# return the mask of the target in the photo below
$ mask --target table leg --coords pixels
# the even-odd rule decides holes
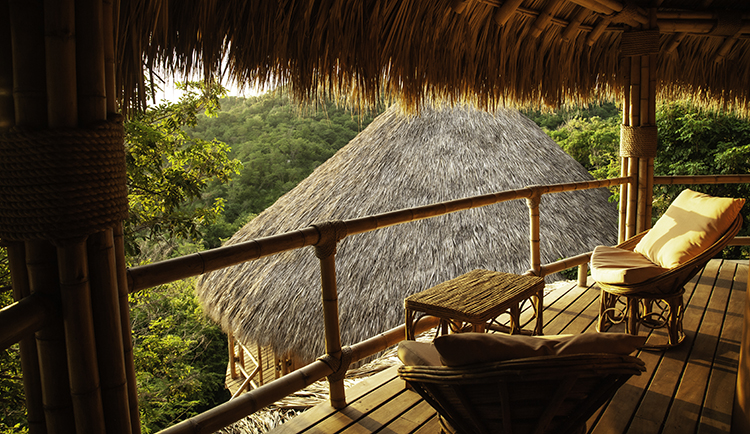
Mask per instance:
[[[544,289],[540,289],[535,295],[532,295],[532,302],[534,305],[536,316],[536,326],[534,330],[534,335],[543,335],[543,323],[544,325],[543,316],[543,301]]]

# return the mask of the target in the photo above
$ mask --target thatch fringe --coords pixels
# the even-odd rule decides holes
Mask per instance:
[[[420,107],[426,100],[474,103],[478,108],[493,109],[502,105],[558,105],[562,103],[583,103],[619,97],[618,57],[621,32],[648,19],[643,10],[628,18],[617,18],[617,10],[607,8],[612,14],[587,9],[601,2],[565,2],[541,29],[534,27],[547,2],[525,1],[500,24],[494,17],[507,2],[462,2],[459,14],[452,8],[453,0],[422,2],[390,1],[357,2],[338,0],[322,3],[311,0],[288,2],[226,0],[215,2],[153,0],[148,2],[122,1],[121,28],[124,34],[121,55],[127,98],[137,94],[132,77],[138,75],[142,57],[149,66],[185,74],[201,70],[208,76],[226,74],[237,82],[249,86],[272,86],[289,83],[298,99],[311,100],[324,93],[345,98],[354,107],[371,106],[385,96],[396,98],[410,110]],[[741,37],[746,26],[739,27],[735,44],[724,44],[724,40],[705,33],[717,24],[709,18],[701,28],[667,13],[664,27],[699,32],[683,41],[659,66],[661,92],[663,96],[684,95],[699,89],[703,94],[702,102],[747,112],[748,40]],[[689,10],[692,6],[683,1],[662,1],[656,16],[676,8]],[[736,9],[740,17],[749,7],[741,1],[725,1],[722,6]],[[662,45],[672,43],[671,34],[662,33]],[[722,62],[712,62],[723,45],[727,53],[721,53]]]

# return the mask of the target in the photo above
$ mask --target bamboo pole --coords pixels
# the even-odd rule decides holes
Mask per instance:
[[[44,12],[42,0],[8,0],[10,16],[13,51],[13,83],[14,111],[16,118],[15,124],[22,127],[42,128],[47,126],[47,102],[45,68],[45,56],[40,53],[45,53],[44,26]]]
[[[54,309],[51,305],[51,301],[39,295],[31,295],[13,303],[0,309],[0,329],[2,333],[0,336],[0,350],[4,350],[47,325]]]
[[[671,185],[709,184],[723,184],[746,183],[750,183],[750,174],[736,175],[683,175],[661,176],[654,176],[654,184]]]
[[[326,353],[334,357],[342,358],[340,335],[338,311],[338,301],[336,284],[335,257],[335,253],[328,256],[320,258],[323,308],[324,320]],[[346,402],[343,379],[337,380],[329,381],[330,395],[330,402],[333,407],[339,409],[346,406]]]
[[[545,29],[552,19],[562,3],[563,0],[552,0],[546,4],[544,8],[534,22],[533,22],[531,31],[530,32],[530,36],[534,38],[538,38],[543,30]]]
[[[12,55],[13,51],[12,46],[9,10],[6,0],[0,1],[0,59],[4,59],[0,64],[0,134],[7,132],[15,123],[15,112],[13,98],[13,68]]]
[[[111,229],[91,235],[87,243],[91,288],[91,302],[93,309],[93,320],[96,342],[96,350],[101,386],[102,402],[107,433],[112,433],[132,434],[127,385],[127,381],[117,285],[116,264],[113,234]]]
[[[582,7],[578,7],[578,11],[572,20],[568,24],[562,32],[561,37],[564,41],[568,41],[572,39],[576,36],[579,29],[583,21],[590,13],[588,9]]]
[[[629,190],[630,183],[627,183],[620,185],[619,211],[618,232],[618,243],[624,242],[627,238],[627,210]],[[629,166],[630,158],[620,158],[621,166],[620,173],[621,171],[621,176],[627,176],[629,172]]]
[[[118,289],[121,328],[122,334],[123,349],[127,382],[130,418],[131,418],[131,429],[134,434],[140,434],[141,430],[138,402],[137,386],[134,367],[132,335],[129,315],[130,309],[128,298],[128,291],[123,229],[123,223],[116,224],[113,230]]]
[[[529,209],[530,229],[529,244],[530,242],[530,263],[531,269],[537,276],[541,271],[540,238],[540,232],[539,207],[541,200],[541,193],[536,193],[527,199],[527,205]]]
[[[115,11],[114,0],[103,0],[103,38],[105,81],[106,107],[107,113],[116,113],[118,97],[116,89],[116,74],[115,45],[114,41],[116,32],[114,21]]]
[[[65,336],[61,317],[55,317],[52,324],[38,331],[35,336],[39,358],[40,373],[42,384],[42,395],[47,432],[51,434],[73,432],[75,428],[75,420],[70,392]],[[29,285],[32,294],[38,294],[55,299],[59,297],[59,288],[58,271],[56,265],[56,252],[53,246],[44,241],[28,241],[26,245],[26,265],[29,276]]]
[[[45,1],[44,21],[45,25],[46,70],[46,81],[47,85],[49,126],[53,128],[70,127],[76,127],[78,122],[77,109],[76,67],[75,12],[75,0]]]
[[[649,181],[648,178],[648,158],[638,158],[638,162],[639,166],[638,171],[638,199],[637,212],[636,229],[635,233],[640,233],[648,228],[647,219],[650,220],[649,216],[646,213],[650,197],[647,189]]]
[[[57,248],[63,312],[70,384],[70,392],[72,396],[76,420],[76,428],[78,432],[106,432],[101,394],[95,341],[88,267],[85,240],[67,242],[67,244]]]
[[[104,38],[103,21],[103,9],[102,0],[75,0],[76,43],[76,73],[79,121],[81,125],[88,125],[93,122],[106,120],[107,112],[105,73]]]
[[[638,175],[638,158],[629,158],[628,171],[629,178],[634,180],[630,185],[628,189],[627,223],[626,232],[626,239],[630,238],[636,234],[637,202],[638,189],[637,185]]]
[[[27,412],[27,418],[30,434],[46,433],[45,419],[43,406],[40,369],[35,339],[33,335],[23,339],[19,342]],[[8,244],[7,250],[15,300],[20,300],[30,295],[29,278],[25,262],[25,245],[21,242]]]

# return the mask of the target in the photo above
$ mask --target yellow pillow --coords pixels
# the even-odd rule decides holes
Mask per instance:
[[[711,245],[730,227],[744,204],[745,199],[719,198],[686,189],[678,196],[654,226],[640,241],[636,246],[634,250],[663,268],[673,268],[693,258]]]

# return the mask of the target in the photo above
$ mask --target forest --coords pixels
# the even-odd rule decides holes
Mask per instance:
[[[331,101],[301,110],[282,90],[251,98],[225,97],[225,90],[217,84],[184,83],[179,102],[163,102],[125,121],[130,215],[125,227],[129,265],[137,265],[219,246],[228,237],[288,191],[364,129],[385,107],[369,113],[354,113]],[[193,294],[194,281],[190,279],[134,293],[129,298],[143,433],[152,433],[229,399],[222,384],[227,362],[226,337],[218,326],[205,317]],[[747,173],[750,169],[750,122],[730,114],[699,110],[686,101],[676,101],[658,107],[659,145],[660,153],[655,162],[656,175]],[[553,139],[596,178],[616,177],[619,172],[619,127],[621,114],[616,104],[604,103],[586,108],[568,108],[555,111],[524,111]],[[18,348],[17,344],[0,354],[0,432],[27,433]],[[13,302],[6,250],[0,247],[0,302],[3,307]],[[656,186],[654,193],[654,217],[658,216],[684,186]],[[717,185],[693,188],[715,195],[749,197],[747,185]],[[735,248],[724,254],[747,258],[747,253]]]

